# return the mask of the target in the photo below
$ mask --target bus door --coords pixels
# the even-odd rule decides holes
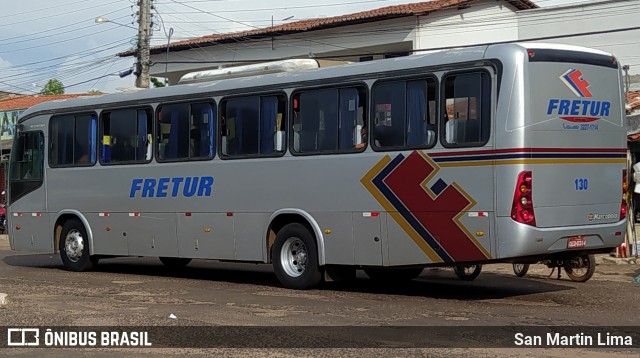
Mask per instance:
[[[9,209],[7,214],[8,224],[8,230],[13,249],[34,251],[53,252],[53,243],[46,206],[46,185],[44,181],[44,133],[39,131],[20,132],[14,139],[9,172]]]

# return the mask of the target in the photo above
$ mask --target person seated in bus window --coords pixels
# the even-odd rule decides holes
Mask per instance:
[[[367,128],[363,126],[360,131],[361,141],[355,145],[355,149],[362,149],[366,147],[367,141]]]

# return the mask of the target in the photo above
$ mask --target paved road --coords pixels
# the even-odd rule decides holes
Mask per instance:
[[[0,293],[7,293],[6,304],[0,307],[0,326],[230,326],[264,325],[293,327],[298,326],[475,326],[484,325],[513,326],[524,325],[599,326],[640,325],[637,308],[640,286],[631,282],[640,272],[640,265],[600,264],[590,282],[582,283],[547,278],[548,268],[534,266],[526,278],[515,278],[509,265],[489,265],[475,282],[460,282],[449,269],[425,270],[419,278],[409,282],[382,287],[359,272],[357,280],[346,283],[329,283],[316,290],[294,291],[281,288],[269,265],[234,264],[195,260],[185,269],[176,271],[163,267],[156,258],[120,258],[101,261],[96,271],[80,273],[64,271],[59,256],[28,254],[10,251],[6,242],[0,239]],[[469,349],[415,349],[393,350],[343,349],[288,349],[249,350],[250,355],[307,356],[415,355],[444,356],[469,354]],[[566,350],[507,350],[481,347],[472,351],[476,356],[519,356],[524,353],[535,356],[566,356]],[[117,355],[114,350],[73,351],[57,349],[50,352],[55,356]],[[163,349],[163,354],[208,355],[212,350],[192,349]],[[246,349],[215,350],[216,354],[232,356],[248,354]],[[3,348],[0,354],[31,356],[33,351]],[[596,357],[604,352],[587,349],[573,349],[570,353]],[[606,350],[608,356],[635,356],[632,351]],[[137,350],[126,353],[141,356],[158,355],[156,350]]]

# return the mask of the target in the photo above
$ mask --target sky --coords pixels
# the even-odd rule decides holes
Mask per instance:
[[[57,78],[65,85],[65,93],[83,93],[94,90],[105,92],[113,92],[134,87],[135,76],[130,75],[121,79],[118,74],[133,67],[133,57],[120,58],[115,54],[134,48],[137,35],[135,14],[138,10],[134,0],[0,0],[0,91],[28,94],[38,94],[49,79]],[[312,18],[335,16],[395,5],[422,1],[417,0],[178,0],[153,0],[153,29],[152,46],[166,44],[172,28],[171,42],[206,35],[232,32],[274,25]],[[586,0],[533,0],[542,7],[581,2]],[[95,19],[101,15],[112,22],[96,23]]]

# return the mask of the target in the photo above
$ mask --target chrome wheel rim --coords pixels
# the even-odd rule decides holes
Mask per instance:
[[[73,229],[66,235],[65,240],[64,247],[67,258],[72,262],[78,262],[81,258],[83,254],[84,248],[84,244],[83,237],[79,230]]]
[[[523,271],[525,264],[514,264],[513,266],[516,273],[521,273]]]
[[[476,266],[465,266],[463,270],[465,276],[469,276],[473,274],[476,268]]]
[[[286,274],[291,277],[299,277],[304,273],[307,264],[308,254],[306,247],[303,241],[296,237],[291,237],[286,240],[281,250],[281,265]]]

